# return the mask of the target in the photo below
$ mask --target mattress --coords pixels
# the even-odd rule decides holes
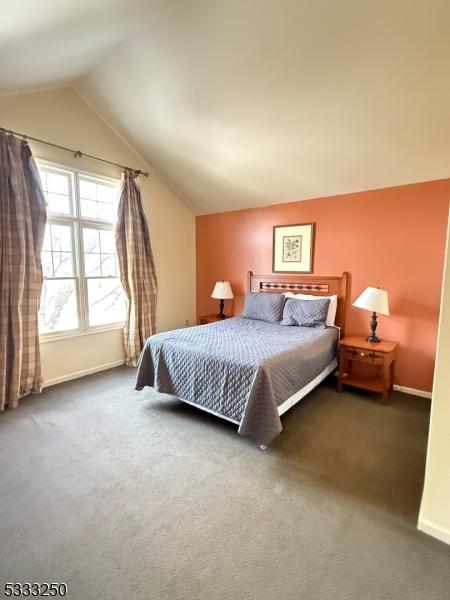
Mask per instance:
[[[288,327],[256,320],[236,317],[211,324],[171,331],[154,335],[147,340],[139,361],[136,385],[138,391],[149,385],[157,391],[174,395],[191,403],[239,423],[238,433],[251,438],[259,444],[267,445],[283,430],[277,407],[319,375],[336,357],[338,331],[332,327],[320,328]]]

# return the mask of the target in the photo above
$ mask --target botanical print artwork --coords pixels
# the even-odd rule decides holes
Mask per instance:
[[[302,235],[296,236],[283,236],[283,262],[301,262],[302,248]]]
[[[272,268],[273,272],[296,273],[313,273],[314,235],[314,223],[302,223],[304,224],[281,225],[273,227],[273,239]]]

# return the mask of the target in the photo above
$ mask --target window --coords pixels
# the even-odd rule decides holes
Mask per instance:
[[[48,217],[42,255],[44,282],[41,299],[40,318],[40,334],[79,332],[97,328],[123,324],[125,313],[125,297],[120,283],[114,237],[114,224],[118,199],[119,181],[89,175],[38,161],[38,167],[48,205]]]

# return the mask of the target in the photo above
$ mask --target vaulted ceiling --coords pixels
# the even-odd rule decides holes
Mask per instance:
[[[446,0],[232,0],[41,0],[1,1],[0,40],[0,94],[71,85],[140,152],[196,212],[213,212],[343,193],[448,177],[450,169],[450,2]]]

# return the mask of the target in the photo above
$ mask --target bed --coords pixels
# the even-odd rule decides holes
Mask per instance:
[[[335,326],[319,328],[309,327],[286,327],[279,324],[240,317],[234,317],[214,323],[156,334],[148,339],[142,352],[138,367],[136,389],[141,390],[146,386],[154,387],[156,391],[175,395],[181,400],[237,424],[239,434],[250,437],[261,447],[266,448],[282,431],[281,416],[329,375],[337,367],[337,341],[345,326],[345,308],[347,292],[347,272],[339,277],[329,277],[286,275],[255,275],[248,273],[248,291],[275,294],[307,294],[313,296],[337,296]]]

